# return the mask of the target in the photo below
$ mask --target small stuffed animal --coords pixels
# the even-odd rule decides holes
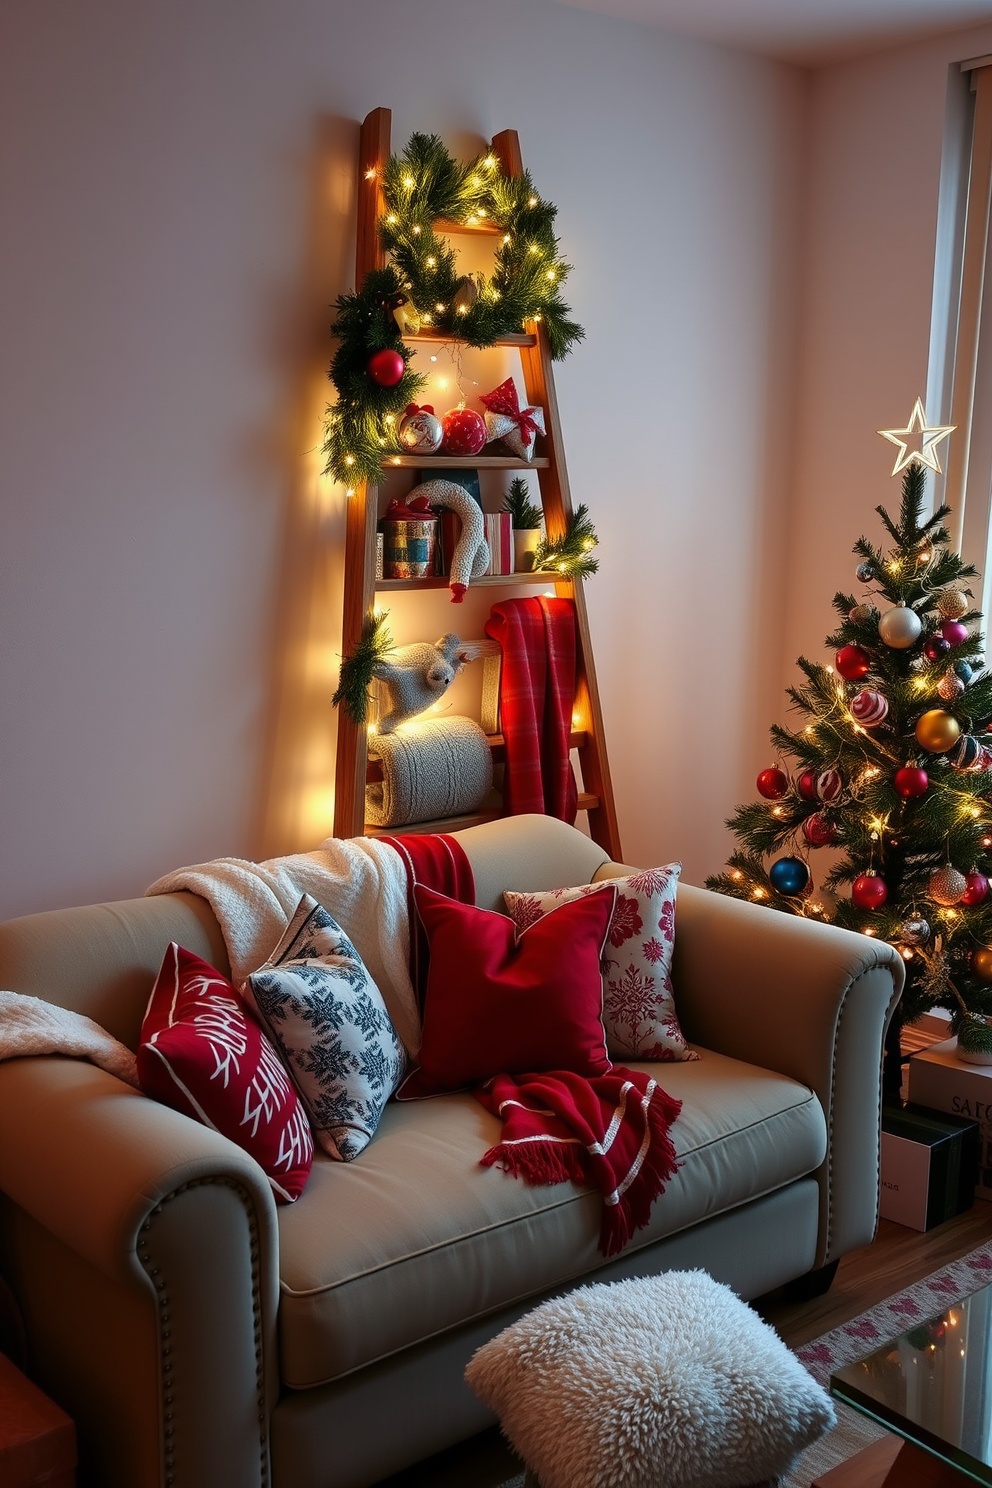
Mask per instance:
[[[442,697],[471,654],[457,635],[449,633],[441,637],[436,644],[421,642],[396,648],[389,652],[388,658],[375,664],[374,674],[383,685],[388,696],[389,709],[378,722],[378,733],[389,734],[401,723],[421,713]]]

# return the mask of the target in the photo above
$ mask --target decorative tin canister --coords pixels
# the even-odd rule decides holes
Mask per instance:
[[[416,500],[411,507],[399,501],[392,501],[383,520],[384,550],[384,579],[423,578],[433,574],[436,537],[437,517],[426,502]]]

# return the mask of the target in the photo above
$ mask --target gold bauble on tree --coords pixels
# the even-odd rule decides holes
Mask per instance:
[[[948,864],[931,875],[928,885],[928,894],[933,901],[942,906],[949,907],[959,903],[967,889],[967,881],[964,875]]]
[[[929,752],[937,754],[946,752],[956,743],[961,733],[960,725],[954,717],[942,709],[932,709],[923,714],[916,724],[915,736],[920,746]]]
[[[938,610],[945,618],[954,620],[959,619],[968,610],[968,600],[964,593],[954,588],[950,588],[939,592],[936,602]]]
[[[970,956],[970,965],[975,978],[986,983],[992,982],[992,947],[978,947]]]

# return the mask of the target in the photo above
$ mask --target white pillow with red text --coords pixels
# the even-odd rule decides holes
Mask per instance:
[[[640,1060],[679,1061],[699,1059],[683,1036],[676,1012],[671,976],[674,945],[676,893],[682,863],[673,863],[614,880],[618,894],[604,953],[604,1018],[610,1056]],[[556,907],[602,889],[604,881],[535,893],[507,891],[503,894],[508,913],[521,932]]]

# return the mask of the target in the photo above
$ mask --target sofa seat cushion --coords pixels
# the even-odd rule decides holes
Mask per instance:
[[[281,1371],[284,1385],[301,1389],[327,1382],[436,1334],[594,1271],[605,1261],[598,1249],[602,1201],[598,1192],[575,1183],[530,1188],[497,1169],[480,1167],[480,1158],[498,1139],[500,1124],[469,1094],[450,1094],[428,1101],[387,1105],[375,1136],[356,1163],[341,1165],[317,1156],[307,1190],[295,1206],[280,1211],[280,1321]],[[821,1106],[809,1088],[780,1075],[701,1049],[699,1062],[631,1066],[649,1070],[684,1107],[671,1132],[682,1165],[627,1253],[777,1189],[817,1169],[826,1153],[826,1128]]]

